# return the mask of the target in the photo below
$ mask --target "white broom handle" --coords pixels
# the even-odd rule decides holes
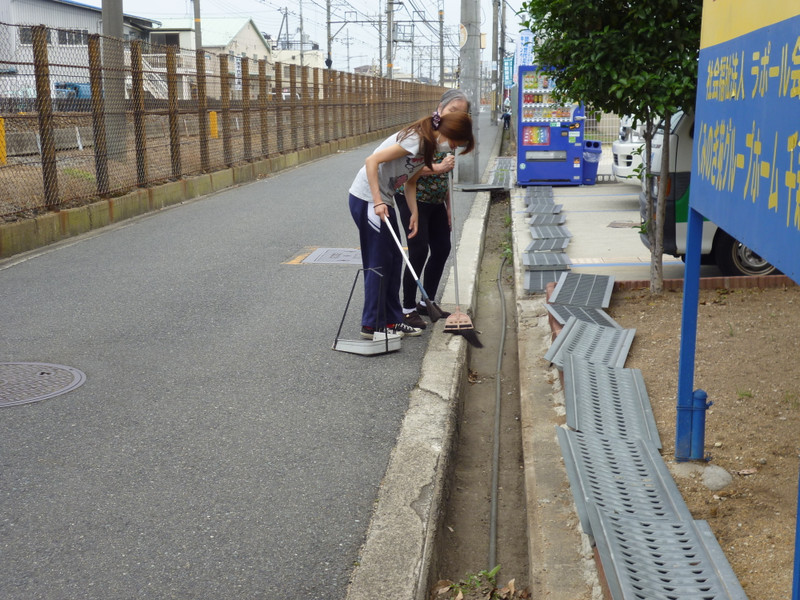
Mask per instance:
[[[457,241],[457,235],[454,200],[453,179],[452,170],[448,172],[448,190],[451,213],[451,225],[453,233],[453,241],[452,245],[453,259],[453,270],[455,290],[456,307],[460,307],[459,296],[459,289],[457,269],[457,249],[456,245]]]
[[[397,236],[393,229],[392,225],[388,221],[387,217],[384,222],[392,236],[400,251],[406,264],[414,278],[417,282],[419,279],[416,273]]]

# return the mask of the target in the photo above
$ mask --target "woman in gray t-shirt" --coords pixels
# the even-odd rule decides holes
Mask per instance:
[[[363,266],[365,270],[365,297],[361,333],[364,338],[372,339],[374,334],[386,331],[400,335],[421,335],[421,330],[404,324],[399,295],[403,257],[385,226],[392,226],[399,236],[398,222],[394,204],[394,192],[399,187],[404,185],[410,213],[408,238],[413,238],[417,232],[416,181],[423,166],[431,168],[434,153],[437,149],[447,152],[459,146],[465,147],[464,154],[474,148],[471,118],[465,113],[453,113],[441,116],[437,113],[432,117],[425,117],[385,140],[367,159],[349,189],[349,203],[351,214],[359,230]]]

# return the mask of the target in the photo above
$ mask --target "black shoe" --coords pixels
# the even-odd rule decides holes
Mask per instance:
[[[421,315],[429,316],[429,314],[426,306],[418,303],[416,307],[417,308],[417,312]],[[449,317],[452,313],[442,310],[437,303],[433,302],[432,303],[439,311],[441,315],[441,318],[445,318]]]
[[[423,319],[420,316],[416,310],[410,313],[404,314],[403,321],[406,324],[412,327],[420,329],[426,329],[427,325]]]
[[[399,324],[390,325],[388,329],[390,333],[393,333],[402,337],[407,336],[411,337],[420,336],[422,332],[422,328],[413,327],[405,323],[397,323]]]

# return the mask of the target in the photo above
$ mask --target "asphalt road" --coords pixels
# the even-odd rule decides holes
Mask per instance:
[[[310,247],[357,248],[358,236],[347,207],[347,188],[375,143],[271,177],[0,263],[0,362],[41,362],[71,366],[87,374],[83,387],[38,403],[0,409],[0,598],[7,600],[53,599],[224,598],[343,599],[375,500],[430,335],[404,341],[400,353],[368,358],[330,350],[357,267],[352,265],[291,263]],[[345,326],[345,337],[356,338],[362,297],[360,284]],[[480,127],[487,137],[496,135],[485,114]],[[485,165],[492,143],[487,143],[481,157]]]

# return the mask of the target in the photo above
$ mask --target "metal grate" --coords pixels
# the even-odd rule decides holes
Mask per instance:
[[[543,252],[559,250],[562,251],[566,249],[570,242],[570,238],[551,238],[549,239],[540,239],[534,240],[526,247],[525,251],[526,253],[537,252]]]
[[[318,248],[305,257],[301,262],[305,264],[334,264],[361,265],[362,261],[361,253],[359,249],[345,248]]]
[[[636,329],[622,329],[602,326],[579,320],[574,316],[569,318],[565,326],[553,342],[544,357],[562,370],[566,354],[572,354],[591,363],[610,366],[623,367],[635,333]]]
[[[564,367],[564,387],[567,425],[574,430],[619,438],[645,438],[660,450],[662,446],[641,371],[637,369],[618,368],[588,363],[571,355],[566,355]]]
[[[692,521],[692,516],[660,454],[652,442],[642,439],[617,439],[605,437],[596,434],[571,431],[562,427],[557,427],[557,434],[577,511],[584,531],[594,537],[594,530],[588,516],[588,506],[594,506],[607,512],[633,518],[684,521]]]
[[[711,529],[706,521],[686,520],[649,520],[643,517],[627,518],[609,514],[605,511],[591,507],[589,512],[597,548],[612,598],[639,600],[747,600],[747,597]]]
[[[554,304],[567,304],[576,306],[597,307],[608,308],[613,290],[614,276],[570,273],[562,275],[549,301]]]
[[[529,270],[561,270],[568,269],[571,264],[569,257],[563,252],[552,253],[538,252],[539,253],[525,254],[522,257],[525,268]]]
[[[547,239],[570,238],[573,236],[565,226],[538,226],[536,227],[530,227],[530,231],[532,239]]]
[[[598,308],[591,308],[579,307],[568,305],[555,305],[547,303],[546,308],[559,324],[564,325],[573,316],[579,320],[600,325],[617,328],[621,328],[621,326],[603,310]]]
[[[557,281],[562,272],[563,271],[525,271],[524,278],[524,285],[526,290],[530,293],[542,293],[545,291],[547,284]]]
[[[530,187],[527,187],[525,191],[525,199],[542,198],[553,198],[553,190],[552,186],[534,186]]]
[[[562,214],[541,214],[537,213],[532,215],[527,224],[531,226],[556,225],[563,225],[566,221],[566,216]]]
[[[557,214],[562,212],[563,206],[562,204],[555,204],[552,200],[542,199],[538,199],[532,201],[526,205],[525,211],[529,214]]]

